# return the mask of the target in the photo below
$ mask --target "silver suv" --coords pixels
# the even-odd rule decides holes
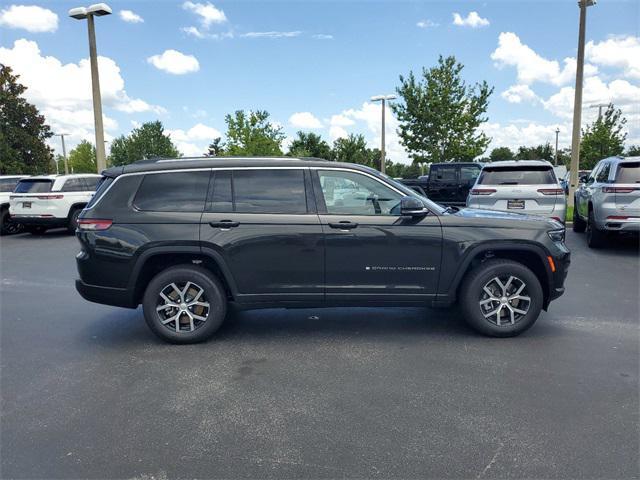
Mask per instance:
[[[467,207],[471,208],[518,212],[548,217],[556,220],[564,224],[566,212],[566,198],[563,190],[558,181],[551,163],[541,160],[518,160],[493,162],[484,166],[474,186],[470,191],[467,200]]]
[[[587,240],[589,247],[596,248],[604,244],[608,232],[640,232],[640,157],[610,157],[600,161],[587,178],[582,178],[575,195],[575,205],[573,217],[573,230],[577,232],[587,231]]]

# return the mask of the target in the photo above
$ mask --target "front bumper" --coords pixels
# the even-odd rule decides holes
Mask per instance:
[[[552,281],[549,290],[549,302],[558,298],[564,294],[565,290],[565,283],[571,262],[571,255],[567,248],[567,251],[561,255],[552,257],[555,268],[555,272],[551,272]]]

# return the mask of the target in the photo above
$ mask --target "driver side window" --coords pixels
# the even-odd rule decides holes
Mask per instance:
[[[402,195],[374,179],[365,175],[353,172],[324,170],[319,170],[318,174],[323,195],[328,214],[359,215],[400,215],[400,203]]]

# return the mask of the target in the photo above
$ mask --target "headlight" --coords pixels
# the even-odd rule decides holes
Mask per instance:
[[[552,241],[560,243],[563,243],[565,239],[565,229],[557,229],[559,230],[555,230],[549,231],[547,232]]]

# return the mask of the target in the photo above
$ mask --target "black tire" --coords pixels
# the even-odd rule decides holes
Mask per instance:
[[[576,202],[574,202],[573,220],[573,224],[572,227],[573,231],[578,233],[582,233],[585,231],[586,227],[586,223],[578,214],[578,207]]]
[[[467,274],[461,286],[459,293],[459,302],[461,310],[467,323],[475,330],[488,336],[499,337],[511,337],[519,335],[531,327],[537,319],[543,306],[543,290],[537,277],[528,267],[515,261],[504,259],[492,259],[484,262]],[[518,299],[512,300],[507,300],[511,307],[520,307],[525,314],[512,313],[510,308],[506,309],[499,301],[496,306],[495,322],[491,317],[487,318],[483,308],[491,308],[496,304],[489,303],[484,307],[480,304],[485,294],[484,287],[496,277],[514,277],[513,282],[505,281],[508,287],[516,289],[521,284],[526,285],[521,295],[525,293],[529,299],[527,308],[526,301]],[[511,315],[519,317],[511,324]],[[508,315],[500,322],[503,311]],[[515,290],[511,294],[515,294]]]
[[[67,228],[70,234],[75,234],[78,222],[78,217],[83,209],[77,208],[76,208],[71,211],[69,215],[69,219]]]
[[[11,220],[8,209],[3,209],[0,214],[0,235],[9,235],[16,234],[22,232],[24,228],[22,224],[16,223]]]
[[[31,226],[26,228],[27,232],[33,235],[43,235],[47,231],[46,227],[40,226]]]
[[[225,291],[219,280],[206,269],[193,265],[183,265],[168,268],[155,276],[148,285],[145,291],[143,299],[143,309],[146,323],[157,336],[170,343],[183,344],[196,343],[204,341],[211,337],[218,329],[225,319],[227,308],[227,303]],[[198,312],[207,320],[202,322],[191,319],[192,324],[188,324],[189,317],[194,314],[193,307],[186,307],[187,302],[180,300],[173,302],[187,308],[189,312],[171,308],[159,312],[158,307],[168,303],[162,299],[161,294],[172,284],[179,286],[190,282],[203,291],[201,296],[209,306],[205,316],[203,311]],[[176,312],[177,320],[162,324]],[[174,300],[169,292],[169,300]],[[190,290],[187,290],[184,296],[188,295]],[[177,332],[176,323],[180,325]]]
[[[605,245],[607,239],[606,232],[598,229],[595,220],[593,210],[591,209],[588,215],[588,221],[586,227],[587,245],[588,243],[589,248],[599,248]]]

